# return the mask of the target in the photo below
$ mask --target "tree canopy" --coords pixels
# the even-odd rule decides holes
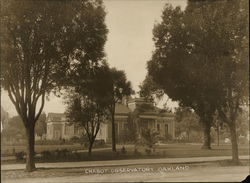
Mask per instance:
[[[108,110],[108,106],[110,105],[110,101],[108,99],[109,93],[109,89],[107,79],[109,69],[105,62],[103,66],[97,67],[93,68],[95,69],[89,71],[87,77],[83,78],[84,77],[78,77],[76,81],[69,87],[65,96],[67,107],[66,113],[68,118],[77,126],[84,129],[84,135],[88,136],[89,148],[89,155],[91,155],[92,147],[96,137],[99,131],[101,123],[104,123],[107,119],[109,113]]]
[[[154,36],[155,48],[151,59],[148,63],[148,73],[172,100],[179,101],[181,105],[193,108],[198,115],[207,127],[208,130],[211,125],[212,117],[217,109],[225,121],[233,121],[226,118],[226,113],[233,110],[237,110],[247,94],[248,78],[247,46],[248,41],[247,32],[247,14],[248,16],[247,3],[245,0],[235,1],[196,1],[190,0],[185,11],[181,11],[179,7],[174,8],[168,5],[164,9],[162,15],[162,22],[155,25],[153,32]]]
[[[127,79],[125,72],[121,70],[117,70],[116,68],[110,68],[108,72],[107,84],[109,93],[107,97],[108,102],[109,100],[109,104],[108,108],[110,113],[112,128],[112,151],[116,151],[116,141],[115,136],[116,138],[115,132],[116,134],[115,127],[115,109],[116,103],[120,101],[125,97],[131,96],[130,95],[134,92],[132,89],[131,83]]]
[[[1,31],[2,44],[1,73],[2,84],[5,90],[7,90],[10,98],[22,120],[27,132],[28,143],[27,162],[26,166],[28,171],[32,171],[35,167],[33,159],[34,155],[34,131],[35,123],[38,119],[43,109],[45,101],[45,96],[52,91],[58,91],[61,87],[69,84],[68,77],[73,72],[75,67],[79,62],[86,63],[87,66],[94,65],[89,63],[97,63],[104,58],[104,46],[106,39],[107,29],[104,21],[105,17],[105,12],[101,1],[84,0],[76,1],[51,1],[47,0],[43,1],[31,1],[27,0],[19,1],[11,0],[3,3],[4,8],[1,14],[1,27],[5,27]],[[87,71],[92,69],[89,67],[85,67]]]

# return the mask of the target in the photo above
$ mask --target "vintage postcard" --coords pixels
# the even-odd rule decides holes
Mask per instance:
[[[1,0],[1,158],[1,182],[6,183],[37,183],[122,182],[249,182],[249,117],[249,5],[247,0],[230,1],[226,0],[202,1],[194,0],[8,0]]]

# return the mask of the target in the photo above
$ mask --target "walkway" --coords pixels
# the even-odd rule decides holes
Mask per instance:
[[[225,160],[230,160],[232,156],[218,156],[216,157],[203,157],[183,158],[171,158],[151,159],[142,159],[118,160],[98,161],[90,161],[72,162],[68,162],[48,163],[36,163],[36,167],[39,168],[82,168],[95,167],[116,166],[136,165],[151,164],[163,164],[184,163],[197,163],[214,161]],[[20,170],[25,169],[25,164],[8,164],[4,165],[1,165],[1,170]],[[248,155],[243,155],[245,156],[240,156],[240,159],[246,159],[250,160]]]

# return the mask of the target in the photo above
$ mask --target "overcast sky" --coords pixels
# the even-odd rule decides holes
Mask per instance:
[[[107,60],[111,67],[115,67],[120,70],[124,70],[126,72],[128,80],[132,82],[133,89],[137,92],[138,90],[138,86],[144,79],[147,72],[146,67],[146,62],[150,59],[154,46],[152,38],[152,30],[155,23],[160,21],[163,8],[166,3],[170,3],[174,6],[180,6],[183,10],[186,6],[186,0],[104,0],[105,9],[107,13],[106,18],[106,24],[109,30],[108,37],[105,47],[105,51],[107,55]],[[46,102],[44,109],[45,113],[52,112],[64,112],[65,108],[61,99],[54,96],[50,96],[50,100]],[[11,115],[15,115],[16,113],[15,109],[4,91],[1,96],[1,103],[3,108]],[[175,107],[177,104],[170,102],[168,102],[169,107]]]

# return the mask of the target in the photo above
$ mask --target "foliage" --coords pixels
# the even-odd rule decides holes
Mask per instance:
[[[64,145],[68,144],[72,144],[72,142],[68,140],[64,141],[66,140],[36,140],[35,143],[37,145],[61,145],[66,144]]]
[[[44,160],[53,160],[60,159],[58,160],[63,159],[67,159],[68,157],[71,153],[68,149],[57,149],[53,151],[42,151],[41,153],[43,161]]]
[[[16,160],[23,160],[25,155],[25,152],[22,151],[22,152],[15,153]]]
[[[141,131],[141,135],[140,144],[145,146],[150,149],[153,148],[154,148],[154,146],[157,142],[159,139],[159,133],[152,130],[143,128]]]
[[[107,84],[108,88],[108,94],[107,99],[109,102],[108,108],[109,110],[112,128],[112,151],[115,152],[116,150],[116,144],[115,125],[115,108],[116,104],[124,98],[130,96],[133,92],[132,87],[130,81],[127,81],[127,78],[125,72],[121,70],[117,70],[116,68],[110,68],[108,72]]]
[[[1,13],[1,26],[5,29],[1,29],[2,53],[1,66],[2,70],[1,75],[2,80],[1,84],[8,93],[10,98],[22,120],[27,132],[28,143],[27,160],[26,168],[29,172],[35,169],[34,156],[34,127],[43,109],[45,102],[45,95],[69,83],[65,78],[67,75],[71,75],[73,69],[79,62],[86,63],[92,62],[97,63],[104,55],[103,47],[106,40],[107,29],[104,21],[105,15],[104,9],[101,1],[84,0],[76,1],[30,1],[26,0],[20,1],[10,0],[2,3],[3,9]],[[88,67],[87,71],[92,69]],[[77,69],[82,70],[78,66]]]
[[[35,133],[39,136],[41,137],[43,134],[46,134],[47,127],[46,122],[46,115],[45,113],[41,113],[40,117],[39,118],[36,123],[35,129]]]
[[[186,132],[187,136],[187,141],[192,140],[190,137],[191,133],[193,132],[197,132],[201,131],[201,125],[199,122],[198,116],[189,108],[185,107],[178,107],[176,110],[175,115],[175,119],[177,123],[176,124],[176,135],[179,136],[183,133],[181,132]]]
[[[106,144],[104,140],[102,139],[98,140],[95,140],[93,147],[97,148],[106,147]]]
[[[243,110],[239,115],[236,122],[237,135],[238,137],[241,136],[247,137],[247,136],[249,133],[249,111]]]
[[[153,80],[173,100],[179,101],[181,105],[193,108],[200,118],[204,125],[205,129],[208,129],[206,134],[207,142],[209,142],[209,131],[215,110],[218,110],[223,121],[233,121],[226,118],[227,114],[231,111],[236,111],[235,115],[232,112],[229,116],[235,116],[239,107],[246,98],[248,92],[247,88],[248,80],[247,44],[248,40],[247,33],[247,1],[243,0],[237,1],[216,1],[210,2],[206,1],[202,2],[190,0],[186,9],[183,13],[179,7],[175,8],[166,5],[162,15],[162,22],[155,25],[153,32],[155,44],[155,50],[151,59],[148,63],[148,71]],[[234,143],[234,150],[236,147],[236,143]]]
[[[116,68],[111,68],[109,71],[109,80],[111,88],[110,89],[110,98],[111,102],[115,103],[122,99],[125,96],[129,96],[134,93],[133,92],[132,87],[130,81],[127,81],[127,78],[125,72],[121,70],[117,70]]]
[[[152,101],[156,98],[162,98],[164,94],[164,91],[161,89],[160,88],[157,84],[157,83],[153,81],[152,77],[149,75],[147,75],[143,82],[139,85],[140,91],[139,90],[140,97],[144,97]]]
[[[21,120],[20,116],[15,116],[9,119],[7,124],[6,124],[4,129],[3,129],[2,133],[4,140],[9,141],[15,141],[15,142],[20,140],[21,139],[25,139],[26,135],[25,127],[23,126],[22,119]],[[45,121],[44,122],[43,127],[44,128],[40,130],[44,130],[46,127]],[[46,120],[44,118],[45,116],[45,113],[43,113],[44,115],[41,115],[41,116],[43,119],[42,120]],[[40,121],[40,118],[37,120]],[[39,121],[38,125],[40,123]]]
[[[9,115],[7,111],[6,112],[2,106],[1,107],[1,133],[2,131],[6,126],[8,123],[9,119]]]
[[[109,102],[107,98],[109,90],[107,82],[108,70],[109,69],[105,62],[100,62],[99,66],[93,65],[89,65],[92,69],[86,74],[83,70],[72,77],[78,80],[72,81],[71,87],[67,89],[69,90],[65,96],[67,107],[66,113],[68,118],[78,126],[84,128],[85,132],[86,133],[82,135],[86,135],[88,139],[89,153],[91,156],[91,150],[96,137],[98,132],[100,128],[100,124],[104,122],[107,119]],[[84,67],[87,65],[78,65]],[[84,78],[80,76],[84,74]]]
[[[15,116],[11,118],[10,118],[8,122],[2,132],[3,138],[7,140],[8,142],[8,140],[12,140],[17,141],[19,139],[24,139],[25,137],[25,129],[22,123],[22,121],[20,117],[19,116]]]

